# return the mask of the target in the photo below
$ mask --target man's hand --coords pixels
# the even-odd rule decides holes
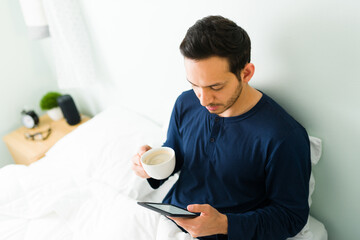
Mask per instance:
[[[183,228],[194,238],[204,236],[219,234],[227,234],[228,229],[228,225],[227,216],[219,212],[211,206],[207,204],[194,204],[192,205],[188,205],[187,209],[191,212],[196,212],[201,213],[199,217],[191,218],[169,217],[170,219],[174,220],[177,224]]]
[[[135,173],[137,175],[140,177],[145,178],[150,178],[150,176],[144,170],[140,160],[141,156],[147,151],[151,149],[151,147],[147,145],[143,145],[145,146],[141,146],[137,154],[135,154],[132,158],[132,169]]]

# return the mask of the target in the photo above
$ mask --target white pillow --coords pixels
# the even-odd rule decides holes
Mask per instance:
[[[310,142],[310,146],[311,162],[312,166],[316,165],[320,159],[322,152],[322,143],[321,139],[311,136],[309,138]],[[313,239],[313,234],[310,230],[309,218],[306,224],[302,230],[295,236],[291,238],[288,238],[288,240],[304,240]],[[309,195],[308,199],[309,205],[310,207],[312,203],[312,198],[311,198],[315,188],[315,179],[312,171],[311,174],[309,184]]]
[[[311,136],[309,137],[310,141],[310,146],[311,160],[312,166],[316,165],[320,159],[321,158],[322,150],[322,143],[321,139]],[[315,187],[315,179],[313,175],[313,172],[311,172],[311,174],[309,184],[309,207],[310,205],[311,207],[312,201],[311,197],[314,191]]]

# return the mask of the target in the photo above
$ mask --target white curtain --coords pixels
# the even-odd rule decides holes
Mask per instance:
[[[43,0],[44,7],[47,19],[48,20],[54,53],[59,88],[72,88],[87,87],[96,82],[95,66],[92,47],[89,36],[83,18],[80,6],[78,0]]]
[[[50,33],[57,76],[58,86],[62,89],[87,87],[91,86],[96,82],[95,65],[92,46],[90,40],[83,18],[80,5],[78,0],[20,0],[20,2],[26,25],[28,26],[31,39],[40,39],[49,36]]]

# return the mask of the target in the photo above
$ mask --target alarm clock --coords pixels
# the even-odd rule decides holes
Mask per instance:
[[[22,113],[22,122],[24,126],[28,128],[32,128],[36,127],[39,123],[39,119],[38,115],[32,110],[28,111],[23,110],[25,111],[20,112]]]

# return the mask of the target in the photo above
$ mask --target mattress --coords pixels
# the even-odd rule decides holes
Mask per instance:
[[[177,179],[177,175],[172,176],[158,190],[153,190],[147,182],[137,177],[131,170],[130,160],[137,148],[144,143],[149,143],[153,146],[159,146],[162,142],[162,129],[152,122],[131,112],[117,111],[111,109],[98,115],[63,138],[49,150],[44,158],[32,164],[28,167],[21,165],[9,165],[0,169],[0,240],[67,240],[80,239],[95,240],[100,239],[115,240],[120,239],[193,240],[190,235],[183,232],[170,220],[144,208],[138,205],[135,201],[161,201]],[[307,225],[298,235],[290,239],[305,240],[327,240],[327,233],[323,224],[311,216]],[[154,136],[160,136],[157,140]]]

